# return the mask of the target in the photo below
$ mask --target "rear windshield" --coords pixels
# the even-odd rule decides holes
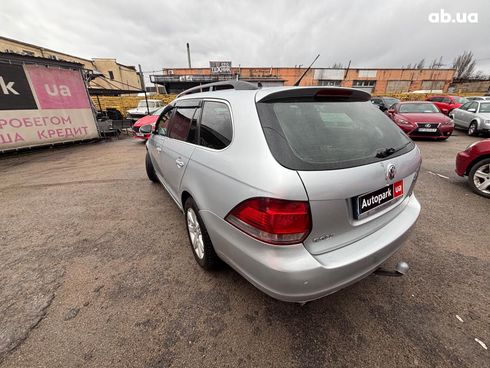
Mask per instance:
[[[274,102],[258,103],[257,106],[263,130],[272,153],[278,162],[286,167],[297,170],[323,170],[347,168],[367,164],[386,159],[376,155],[381,151],[392,148],[397,151],[389,157],[395,157],[414,148],[413,142],[384,114],[380,110],[371,108],[371,102],[345,102],[293,101],[289,100],[284,102]]]

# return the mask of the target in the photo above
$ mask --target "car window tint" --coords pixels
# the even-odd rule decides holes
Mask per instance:
[[[169,108],[169,110],[164,114],[160,116],[156,124],[156,130],[158,135],[167,136],[168,124],[174,110],[173,108]]]
[[[467,110],[471,103],[472,102],[468,102],[466,103],[459,108],[459,109],[463,110]]]
[[[197,122],[201,113],[202,109],[201,107],[198,107],[195,111],[191,120],[191,124],[187,138],[187,142],[195,144],[197,144],[197,134],[198,136],[197,129]]]
[[[186,141],[190,131],[192,118],[197,107],[190,107],[184,106],[182,107],[177,107],[176,111],[174,115],[171,120],[169,137],[175,139],[179,140]]]
[[[479,112],[482,113],[490,113],[490,103],[485,102],[480,104],[480,108]]]
[[[450,103],[452,103],[451,99],[447,98],[445,98],[441,101],[444,103],[452,104]]]
[[[468,109],[475,109],[476,112],[478,105],[476,102],[472,102],[469,106]]]
[[[203,146],[215,149],[222,149],[230,144],[232,137],[232,126],[231,115],[228,106],[223,103],[211,101],[206,101],[203,108],[199,134],[200,133],[199,144]]]
[[[379,150],[388,147],[398,149],[402,152],[404,148],[409,149],[410,141],[406,136],[386,115],[375,109],[369,108],[365,102],[331,102],[292,100],[287,100],[283,102],[259,103],[258,108],[260,119],[272,153],[279,162],[287,167],[301,170],[314,168],[335,169],[350,167],[374,162],[380,159],[376,156]]]

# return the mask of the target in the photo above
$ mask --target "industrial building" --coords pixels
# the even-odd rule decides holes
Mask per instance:
[[[89,83],[89,87],[91,94],[97,94],[103,90],[105,95],[111,93],[116,95],[121,93],[139,91],[143,90],[140,76],[135,67],[121,64],[112,58],[99,58],[87,59],[35,45],[12,39],[0,36],[0,52],[36,57],[69,62],[81,64],[84,69],[96,75],[100,75],[104,77],[92,79]]]
[[[302,79],[300,86],[337,86],[358,88],[374,94],[384,94],[420,91],[446,92],[453,79],[455,69],[432,69],[372,68],[311,68]],[[231,79],[239,79],[267,86],[284,86],[293,85],[307,69],[300,67],[232,67],[230,62],[210,62],[210,68],[164,68],[161,75],[151,75],[150,79],[153,83],[164,86],[168,93],[178,93],[188,88],[207,83]]]

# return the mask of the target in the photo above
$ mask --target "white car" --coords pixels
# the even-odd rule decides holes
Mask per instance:
[[[164,107],[164,103],[160,100],[149,99],[147,100],[140,100],[137,107],[133,109],[129,109],[127,112],[126,118],[135,121],[147,115],[151,114],[159,108]]]

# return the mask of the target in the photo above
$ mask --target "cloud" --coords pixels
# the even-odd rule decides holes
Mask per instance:
[[[0,4],[0,22],[4,36],[39,45],[86,58],[101,57],[113,57],[123,64],[142,65],[144,70],[160,70],[164,67],[183,67],[187,66],[186,42],[190,42],[193,67],[208,67],[210,60],[231,60],[233,65],[252,66],[281,66],[308,65],[317,53],[322,55],[315,66],[327,67],[336,62],[347,64],[351,59],[353,67],[399,67],[424,59],[428,62],[442,55],[445,64],[450,64],[454,57],[466,50],[472,50],[479,62],[478,67],[490,74],[490,55],[485,36],[489,28],[490,2],[486,0],[462,1],[363,1],[359,0],[303,1],[294,0],[230,1],[189,0],[155,1],[106,0],[62,1],[2,0]],[[428,15],[441,9],[453,14],[457,12],[478,12],[479,24],[433,24],[428,21]]]

